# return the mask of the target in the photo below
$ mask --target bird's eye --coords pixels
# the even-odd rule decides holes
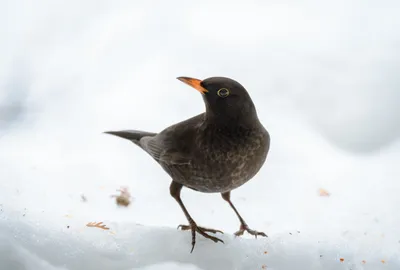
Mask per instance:
[[[228,96],[229,96],[230,93],[228,89],[224,88],[222,88],[218,90],[217,93],[218,96],[224,98]]]

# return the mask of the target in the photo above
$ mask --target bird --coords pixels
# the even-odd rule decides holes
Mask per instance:
[[[170,195],[176,200],[188,221],[188,225],[179,225],[178,230],[191,231],[192,243],[191,254],[194,250],[197,233],[217,243],[225,241],[210,234],[224,233],[219,230],[198,226],[188,211],[181,198],[181,191],[183,187],[202,193],[220,193],[221,197],[230,205],[240,222],[240,229],[233,234],[240,237],[246,231],[250,235],[268,237],[265,233],[251,229],[242,217],[231,200],[231,191],[241,186],[250,180],[258,173],[265,163],[270,147],[270,135],[259,119],[255,105],[246,89],[239,82],[227,77],[210,77],[203,80],[189,77],[178,77],[176,78],[201,93],[205,106],[205,111],[193,117],[167,127],[158,133],[138,130],[105,131],[104,133],[116,136],[130,141],[142,149],[154,159],[172,179],[169,187]]]

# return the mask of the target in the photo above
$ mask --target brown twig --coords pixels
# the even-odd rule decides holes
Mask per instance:
[[[85,226],[90,227],[94,227],[99,228],[104,230],[108,230],[110,229],[103,224],[103,225],[101,224],[104,222],[97,222],[99,223],[92,222],[90,222]]]

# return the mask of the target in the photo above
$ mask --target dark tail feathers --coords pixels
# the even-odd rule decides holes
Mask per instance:
[[[139,142],[139,141],[142,137],[149,136],[154,136],[158,134],[156,133],[154,133],[136,130],[125,130],[121,131],[107,131],[103,133],[114,135],[131,141],[135,143]]]

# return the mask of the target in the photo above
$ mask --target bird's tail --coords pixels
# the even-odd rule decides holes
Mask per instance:
[[[140,139],[147,136],[152,136],[150,137],[157,135],[157,133],[148,132],[136,130],[124,130],[120,131],[107,131],[103,133],[114,135],[131,141],[136,144],[139,143]]]

